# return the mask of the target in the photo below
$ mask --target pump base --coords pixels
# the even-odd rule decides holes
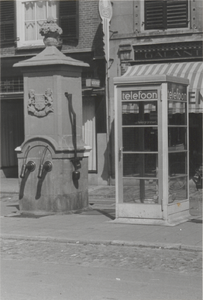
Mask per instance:
[[[30,140],[25,145],[22,152],[18,154],[18,161],[19,169],[20,171],[26,162],[25,160],[24,149],[27,149],[27,144],[30,144],[30,150],[28,154],[27,160],[32,160],[36,166],[34,170],[31,172],[26,169],[24,176],[19,178],[20,185],[19,198],[19,202],[20,212],[33,214],[48,213],[48,214],[67,213],[73,212],[84,209],[88,207],[88,158],[84,154],[80,154],[80,167],[78,171],[81,176],[73,177],[73,172],[75,172],[75,168],[72,162],[72,155],[70,151],[63,152],[61,151],[56,152],[53,146],[47,140],[39,141]]]

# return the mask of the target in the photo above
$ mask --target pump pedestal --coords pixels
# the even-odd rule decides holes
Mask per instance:
[[[82,67],[88,67],[88,64],[67,57],[58,50],[56,46],[48,45],[40,54],[28,60],[16,64],[13,66],[22,68],[24,79],[24,110],[25,140],[23,144],[16,149],[18,157],[20,189],[19,196],[20,208],[21,212],[50,213],[67,213],[73,211],[80,210],[88,207],[88,156],[90,148],[83,143],[82,136],[82,96],[81,77]]]

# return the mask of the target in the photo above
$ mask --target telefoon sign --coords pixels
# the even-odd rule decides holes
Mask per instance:
[[[156,90],[138,90],[134,91],[122,91],[122,100],[127,100],[125,101],[134,100],[157,100],[158,98],[158,91]]]

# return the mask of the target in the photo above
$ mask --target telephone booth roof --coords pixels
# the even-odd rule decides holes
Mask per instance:
[[[156,84],[166,82],[170,82],[182,84],[189,84],[189,80],[188,79],[172,76],[167,75],[163,74],[165,75],[157,75],[139,76],[129,76],[123,77],[125,76],[119,77],[115,77],[114,80],[114,84],[119,86],[120,85],[131,85],[136,83],[137,84],[141,85],[152,84]]]

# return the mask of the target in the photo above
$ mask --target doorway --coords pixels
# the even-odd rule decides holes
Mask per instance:
[[[5,177],[12,178],[18,178],[18,166],[17,155],[15,151],[15,148],[21,145],[24,140],[24,124],[23,103],[23,99],[13,99],[9,100],[2,100],[1,103],[1,168]]]

